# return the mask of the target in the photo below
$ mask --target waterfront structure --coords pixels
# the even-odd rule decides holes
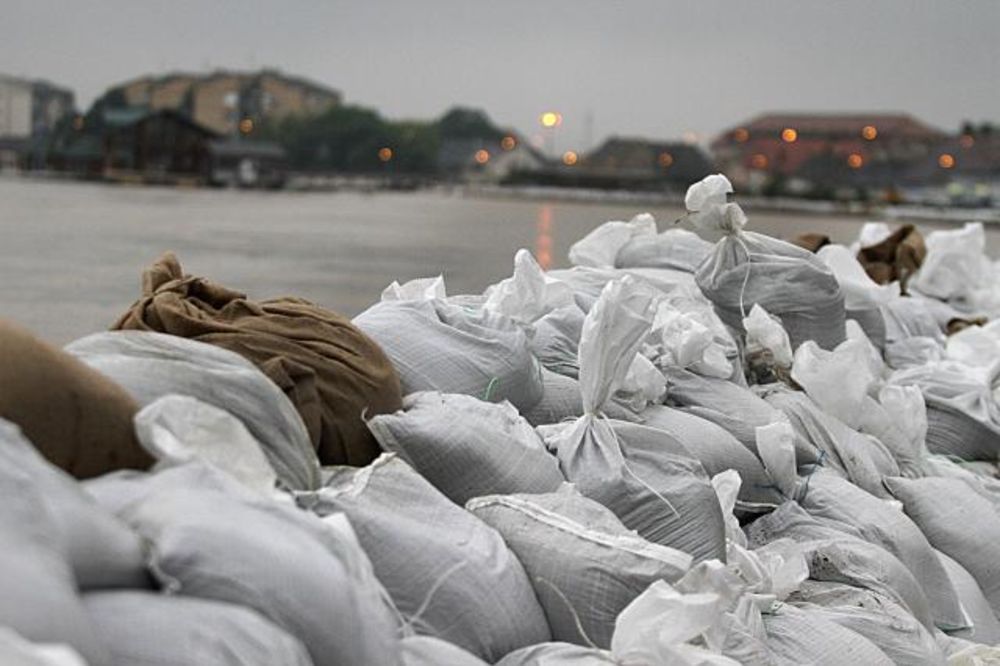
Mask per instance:
[[[30,166],[39,159],[44,161],[44,147],[47,139],[63,119],[74,112],[74,95],[72,91],[42,80],[33,80],[8,76],[0,74],[0,166]]]
[[[654,186],[660,188],[667,186],[686,187],[713,172],[713,164],[708,155],[697,145],[681,142],[666,142],[637,138],[611,137],[595,150],[586,154],[577,164],[577,168],[584,170],[592,177],[604,177],[628,184],[631,180],[637,186]]]

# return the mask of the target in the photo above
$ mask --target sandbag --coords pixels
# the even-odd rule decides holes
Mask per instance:
[[[763,615],[768,637],[768,646],[783,664],[808,664],[815,666],[892,666],[894,662],[868,639],[813,612],[783,603],[775,612]]]
[[[315,488],[319,482],[319,464],[307,429],[295,407],[281,389],[252,363],[241,355],[215,345],[172,335],[142,331],[120,331],[90,335],[68,344],[65,350],[112,379],[124,388],[143,406],[169,394],[187,395],[224,410],[238,418],[260,444],[279,478],[286,486],[296,489]]]
[[[929,401],[927,408],[928,429],[927,436],[927,447],[931,452],[954,457],[967,461],[995,461],[1000,455],[1000,425],[995,424],[993,420],[985,421],[972,417],[966,412],[942,403]]]
[[[106,666],[185,666],[191,664],[210,666],[312,666],[312,661],[301,642],[251,609],[228,603],[134,591],[92,593],[85,596],[84,601],[88,614],[109,647],[111,659]]]
[[[449,500],[394,454],[385,454],[366,468],[334,468],[327,486],[315,492],[299,494],[298,502],[323,516],[342,511],[351,522],[365,551],[370,555],[375,572],[409,626],[419,633],[445,639],[492,663],[511,650],[551,639],[543,611],[521,564],[505,544],[498,532]]]
[[[650,541],[686,552],[698,559],[725,558],[724,522],[715,494],[701,464],[687,452],[682,443],[664,431],[624,422],[614,422],[598,415],[616,387],[621,384],[652,321],[652,295],[630,276],[608,284],[586,318],[580,345],[580,379],[585,414],[575,422],[539,427],[548,449],[557,455],[563,475],[585,495],[612,510],[625,525]]]
[[[69,645],[90,664],[107,664],[109,659],[107,649],[87,614],[77,593],[77,583],[67,557],[67,551],[58,526],[41,490],[26,471],[10,467],[0,478],[0,492],[4,498],[0,518],[0,627],[8,627],[29,641],[40,643],[56,643]]]
[[[712,251],[712,245],[694,233],[684,229],[672,228],[655,235],[642,234],[633,236],[618,252],[614,261],[615,268],[637,268],[642,267],[675,269],[693,273],[699,265]]]
[[[363,552],[337,529],[298,509],[251,495],[234,481],[228,481],[226,492],[183,485],[154,492],[125,509],[124,517],[155,545],[151,569],[168,592],[245,606],[256,611],[303,642],[316,666],[346,664],[400,664],[401,658],[396,636],[397,624]]]
[[[419,392],[405,396],[402,411],[372,417],[367,424],[383,449],[397,454],[452,501],[461,505],[473,497],[495,494],[554,492],[564,480],[556,459],[549,453],[532,427],[510,403],[487,403],[468,395]]]
[[[653,582],[662,579],[673,582],[679,579],[691,564],[691,557],[679,551],[648,542],[626,528],[609,510],[580,494],[567,484],[558,493],[480,497],[469,502],[467,508],[499,532],[524,566],[545,612],[554,640],[609,649],[617,615]]]
[[[570,261],[574,266],[582,266],[598,268],[612,268],[621,249],[627,245],[631,239],[638,237],[655,238],[657,230],[655,219],[648,212],[634,216],[630,221],[611,221],[601,224],[571,246],[568,253]]]
[[[1000,540],[1000,517],[989,501],[983,498],[960,480],[940,478],[905,479],[899,477],[886,479],[885,483],[892,495],[903,503],[906,514],[915,521],[934,547],[957,561],[975,578],[996,615],[1000,616],[1000,561],[994,552]]]
[[[912,337],[927,337],[943,342],[944,336],[942,330],[928,308],[927,301],[917,298],[900,296],[888,300],[880,306],[886,328],[886,341],[888,345]]]
[[[956,635],[978,643],[993,645],[1000,643],[1000,623],[974,577],[960,564],[939,550],[935,552],[943,565],[972,626]]]
[[[844,298],[835,275],[824,263],[809,251],[766,235],[743,231],[747,219],[737,204],[726,202],[727,194],[733,191],[728,179],[710,177],[689,187],[685,202],[693,223],[700,229],[720,231],[725,234],[695,272],[695,280],[704,294],[713,304],[720,318],[734,330],[743,333],[743,320],[754,304],[758,304],[781,321],[789,336],[793,349],[806,340],[812,340],[825,349],[832,349],[845,339],[844,320]],[[787,288],[794,283],[795,289]]]
[[[985,230],[981,222],[965,223],[962,229],[937,230],[930,233],[926,240],[926,259],[913,281],[913,288],[923,294],[942,300],[970,301],[974,299],[974,290],[988,283],[992,277],[989,262],[984,256],[985,244]]]
[[[93,500],[73,478],[44,459],[24,437],[16,426],[0,418],[0,488],[10,483],[15,487],[22,476],[30,480],[46,507],[53,527],[53,535],[61,541],[78,586],[83,589],[94,589],[120,587],[148,587],[151,582],[145,567],[146,548],[141,538],[125,524]],[[4,543],[4,548],[13,548],[13,544]]]
[[[209,343],[239,353],[260,368],[290,399],[302,417],[321,463],[364,465],[379,454],[378,446],[364,424],[363,416],[398,410],[401,402],[399,379],[389,359],[376,343],[344,317],[302,299],[285,298],[254,302],[242,294],[202,278],[184,275],[176,256],[168,252],[143,273],[143,295],[111,328],[156,331]]]
[[[531,646],[512,652],[499,661],[495,666],[607,666],[619,663],[607,651],[561,642],[549,642]]]
[[[778,539],[790,538],[797,542],[809,568],[809,575],[812,580],[842,583],[871,590],[883,595],[904,607],[929,630],[934,626],[929,602],[919,582],[904,564],[881,546],[845,532],[835,526],[817,521],[807,513],[795,502],[790,501],[748,525],[745,529],[750,545],[758,549]]]
[[[831,524],[873,543],[879,544],[902,561],[920,583],[928,599],[936,626],[946,630],[965,628],[966,621],[956,594],[930,543],[916,523],[900,510],[858,488],[849,482],[831,474],[819,472],[811,477],[807,492],[799,500],[800,505],[814,518],[823,523]]]
[[[939,666],[945,662],[945,656],[937,644],[932,632],[920,623],[905,609],[890,599],[870,590],[837,583],[810,581],[806,580],[790,598],[789,602],[865,637],[886,654],[894,663],[916,666]]]
[[[136,402],[111,380],[67,354],[39,340],[26,331],[9,323],[0,322],[0,417],[17,424],[47,460],[78,478],[93,477],[108,471],[124,468],[143,469],[152,464],[152,458],[138,445],[131,421],[138,408]]]
[[[381,345],[398,371],[404,395],[419,391],[436,391],[465,394],[492,401],[508,400],[519,409],[530,409],[542,396],[540,365],[531,352],[524,328],[508,317],[479,309],[470,309],[442,300],[411,300],[380,302],[356,317],[353,322]]]
[[[29,642],[8,627],[0,627],[0,662],[7,666],[87,666],[82,657],[74,650],[67,645],[59,644],[42,644]]]
[[[488,666],[486,662],[457,646],[443,640],[428,636],[412,636],[404,638],[400,641],[404,666]]]
[[[558,374],[543,367],[542,372],[544,390],[542,398],[535,406],[523,413],[524,418],[534,426],[554,424],[577,419],[584,415],[583,399],[579,381],[574,378]],[[641,416],[637,415],[623,398],[617,394],[606,403],[603,412],[609,419],[641,422]]]
[[[639,414],[639,423],[648,427],[665,431],[680,441],[688,452],[701,463],[710,478],[728,469],[736,469],[743,481],[740,487],[738,507],[744,511],[759,511],[779,504],[782,500],[759,458],[724,428],[708,420],[687,412],[661,405],[651,405]]]
[[[576,303],[551,311],[536,321],[533,326],[534,333],[529,343],[530,349],[544,368],[567,377],[577,378],[579,373],[578,349],[585,313]]]

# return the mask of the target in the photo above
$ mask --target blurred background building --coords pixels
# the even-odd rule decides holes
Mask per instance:
[[[74,95],[72,91],[42,80],[32,80],[8,76],[0,74],[0,166],[40,167],[44,165],[47,140],[61,120],[74,112]]]

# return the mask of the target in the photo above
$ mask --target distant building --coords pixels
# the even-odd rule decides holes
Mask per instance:
[[[287,178],[287,154],[281,146],[273,142],[221,139],[208,142],[208,153],[209,159],[207,180],[211,185],[234,187],[254,187],[277,188],[283,186]]]
[[[538,151],[523,141],[514,132],[497,137],[447,137],[442,139],[438,155],[438,168],[441,173],[471,180],[497,182],[505,180],[516,174],[523,174],[536,171],[544,167],[547,161]]]
[[[909,166],[927,157],[947,135],[906,114],[854,114],[771,113],[760,116],[725,131],[712,142],[711,149],[719,169],[738,187],[754,190],[777,181],[785,182],[793,190],[806,190],[818,186],[833,186],[858,184],[889,186],[899,179]]]
[[[274,70],[264,69],[256,72],[227,71],[223,70],[204,75],[181,73],[142,77],[115,86],[107,91],[98,104],[109,108],[124,107],[137,107],[152,110],[169,109],[188,116],[195,122],[220,134],[252,133],[254,127],[262,121],[278,119],[295,114],[319,113],[341,104],[341,93],[328,87],[301,78],[286,75]]]
[[[635,138],[611,137],[595,150],[586,154],[574,168],[586,172],[593,177],[603,177],[627,183],[631,181],[637,185],[662,187],[672,185],[686,187],[713,172],[712,162],[702,149],[695,145],[679,142],[666,142]]]
[[[1000,133],[990,128],[980,131],[968,129],[959,135],[949,137],[935,146],[932,151],[905,171],[901,180],[909,198],[920,202],[953,205],[987,206],[1000,204]]]
[[[47,137],[52,133],[63,118],[74,112],[74,95],[71,91],[40,80],[32,80],[0,75],[0,165],[10,165],[21,164],[30,166],[36,162],[44,162],[44,149]]]

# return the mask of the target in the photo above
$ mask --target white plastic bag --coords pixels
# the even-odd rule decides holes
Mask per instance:
[[[746,331],[748,353],[752,353],[758,349],[769,352],[776,365],[783,368],[791,368],[793,361],[792,350],[788,335],[780,323],[770,316],[764,308],[755,303],[747,317],[743,319],[743,324]]]
[[[870,386],[874,380],[868,361],[868,350],[862,340],[847,340],[832,351],[823,350],[812,341],[805,342],[796,350],[791,374],[793,378],[817,404],[830,414],[852,427],[857,427],[861,421],[861,411]]]
[[[433,300],[446,298],[446,289],[443,276],[439,274],[437,277],[419,278],[411,280],[401,285],[398,281],[394,281],[384,289],[381,295],[381,301],[416,300]]]
[[[629,222],[615,221],[606,222],[572,245],[569,251],[570,262],[575,266],[585,266],[597,268],[614,268],[618,253],[633,237],[646,235],[655,236],[657,232],[656,224],[652,215],[645,213],[633,217]]]
[[[484,295],[483,309],[498,313],[525,324],[534,322],[549,312],[573,304],[572,290],[566,283],[547,276],[527,249],[519,249],[515,256],[513,276],[504,280],[489,288]]]

